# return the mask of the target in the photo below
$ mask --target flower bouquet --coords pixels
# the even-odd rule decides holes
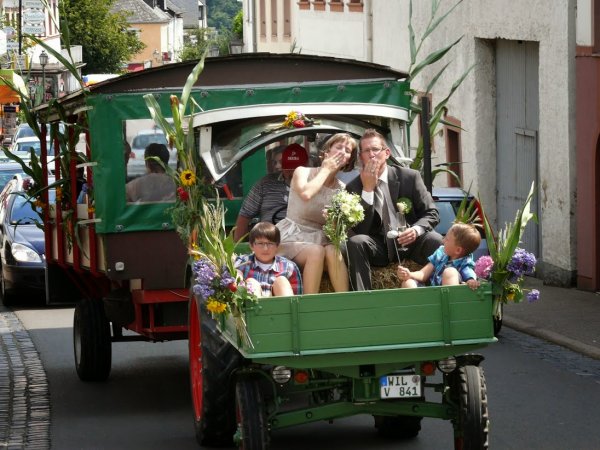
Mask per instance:
[[[347,230],[360,222],[364,219],[364,210],[360,202],[360,198],[357,194],[353,194],[343,190],[340,190],[332,197],[332,201],[326,212],[326,221],[323,227],[323,231],[327,237],[332,243],[339,253],[341,244],[347,240]]]
[[[536,259],[534,255],[518,247],[527,223],[532,219],[536,219],[530,208],[534,193],[534,183],[532,183],[531,188],[524,205],[517,213],[514,222],[506,224],[496,238],[484,213],[483,215],[485,232],[490,255],[481,257],[476,262],[475,270],[478,277],[491,281],[494,297],[494,313],[497,317],[500,313],[500,302],[505,303],[509,301],[520,302],[528,290],[527,299],[532,302],[539,298],[539,291],[523,289],[524,276],[534,274]]]
[[[192,267],[195,283],[192,288],[194,294],[201,296],[208,311],[214,315],[233,315],[238,335],[247,347],[254,347],[246,330],[246,326],[243,314],[246,302],[254,302],[258,299],[248,288],[239,275],[234,265],[235,258],[233,232],[225,234],[224,209],[218,198],[215,205],[204,201],[199,219],[199,226],[196,230],[193,237],[195,243],[190,252],[195,259]]]

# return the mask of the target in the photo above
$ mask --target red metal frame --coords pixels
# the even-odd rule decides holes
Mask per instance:
[[[188,334],[188,327],[187,322],[183,325],[157,326],[155,322],[154,305],[168,303],[189,303],[189,289],[153,290],[132,290],[132,298],[135,310],[135,319],[127,328],[140,334],[155,340],[165,340],[182,333]],[[145,326],[143,322],[144,317],[143,311],[146,309],[148,313],[146,316],[148,321],[148,326]]]

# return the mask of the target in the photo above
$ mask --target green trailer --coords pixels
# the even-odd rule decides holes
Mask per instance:
[[[270,431],[310,422],[331,420],[359,414],[372,414],[379,434],[386,437],[405,438],[415,437],[419,432],[422,417],[450,420],[454,426],[455,448],[487,448],[489,419],[484,374],[479,364],[483,358],[471,352],[496,341],[493,330],[491,285],[484,285],[474,292],[465,286],[437,287],[307,295],[294,297],[277,297],[261,300],[246,311],[245,320],[250,341],[240,338],[233,317],[217,322],[203,310],[201,299],[196,299],[190,306],[190,356],[193,402],[197,412],[196,429],[199,440],[208,445],[222,444],[234,429],[237,442],[244,449],[268,449]],[[226,382],[231,377],[236,379],[235,403],[237,422],[228,421]],[[436,397],[437,401],[427,400],[425,396]]]
[[[245,313],[249,341],[240,341],[232,320],[216,320],[207,313],[202,299],[190,296],[190,259],[170,220],[171,202],[131,202],[126,198],[126,183],[143,172],[143,155],[135,154],[138,142],[165,139],[151,117],[143,95],[153,94],[166,118],[170,113],[170,95],[179,95],[196,62],[183,62],[109,79],[37,109],[44,134],[50,134],[55,153],[61,156],[46,167],[47,148],[42,148],[41,169],[47,185],[49,173],[63,185],[59,203],[44,209],[48,298],[77,299],[74,321],[75,366],[82,381],[106,381],[111,371],[111,344],[122,341],[189,339],[191,389],[196,437],[201,445],[224,445],[235,441],[243,449],[267,449],[270,432],[293,425],[360,414],[373,414],[380,435],[407,438],[418,434],[422,416],[452,420],[457,448],[487,448],[488,423],[485,381],[475,350],[495,341],[493,330],[491,287],[484,284],[476,293],[463,286],[409,290],[387,289],[365,292],[329,293],[263,300],[249,306]],[[302,144],[315,159],[323,137],[341,131],[360,137],[366,128],[375,128],[385,136],[395,164],[405,163],[409,154],[409,84],[404,73],[369,63],[303,55],[246,54],[207,59],[191,95],[202,108],[193,115],[190,125],[203,166],[198,176],[224,200],[227,227],[233,226],[243,199],[255,182],[268,172],[267,160],[272,147],[294,142]],[[312,120],[308,127],[281,127],[290,111],[300,111]],[[82,203],[77,202],[82,180],[90,187]],[[439,401],[425,400],[430,390]],[[47,205],[48,196],[44,192],[39,201]],[[168,164],[177,168],[176,156]]]

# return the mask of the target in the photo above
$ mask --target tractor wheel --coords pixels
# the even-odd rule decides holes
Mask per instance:
[[[269,437],[265,407],[258,380],[252,379],[240,379],[236,385],[236,413],[238,424],[237,442],[240,450],[267,450],[269,447]]]
[[[102,301],[95,299],[81,299],[75,307],[73,331],[74,353],[77,374],[82,381],[106,381],[110,373],[111,367],[111,341],[110,324],[106,317]]]
[[[236,430],[234,388],[232,374],[241,364],[243,359],[234,347],[220,335],[214,320],[201,304],[200,300],[192,298],[189,305],[189,359],[190,377],[196,439],[200,445],[217,447],[222,446],[231,446],[233,442],[233,436]]]
[[[455,426],[455,450],[480,450],[488,448],[488,443],[489,421],[485,379],[482,368],[472,365],[468,365],[458,369],[458,379],[456,384],[459,390],[459,412],[457,422]]]
[[[422,417],[414,416],[404,416],[374,416],[375,422],[375,426],[380,437],[391,439],[410,439],[416,437],[419,433],[421,429],[421,425]]]

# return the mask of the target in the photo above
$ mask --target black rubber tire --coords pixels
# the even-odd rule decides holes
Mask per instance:
[[[236,413],[238,424],[239,450],[268,450],[270,445],[266,411],[258,380],[254,379],[240,379],[236,385]]]
[[[498,317],[494,316],[493,320],[494,328],[494,336],[498,336],[501,330],[502,326],[503,308],[503,304],[500,304],[499,311],[499,315]]]
[[[3,269],[0,263],[0,297],[2,302],[4,306],[8,307],[13,306],[17,304],[16,300],[16,296],[11,292],[6,290],[3,273],[2,272]]]
[[[455,429],[455,450],[477,450],[488,449],[489,420],[485,378],[481,367],[471,365],[467,365],[458,369],[459,406],[458,423]]]
[[[421,425],[422,417],[416,416],[373,416],[375,420],[375,426],[379,436],[388,439],[411,439],[417,437],[421,429]]]
[[[74,353],[76,370],[79,377],[82,381],[100,382],[108,379],[111,369],[111,363],[112,355],[110,325],[106,317],[102,301],[98,299],[81,299],[75,307],[73,331]]]
[[[214,320],[198,299],[190,299],[189,317],[190,337],[189,341],[190,375],[192,401],[194,408],[194,424],[196,439],[201,446],[217,447],[232,446],[234,436],[237,426],[235,414],[235,393],[234,371],[241,366],[243,359],[239,352],[220,335]]]

